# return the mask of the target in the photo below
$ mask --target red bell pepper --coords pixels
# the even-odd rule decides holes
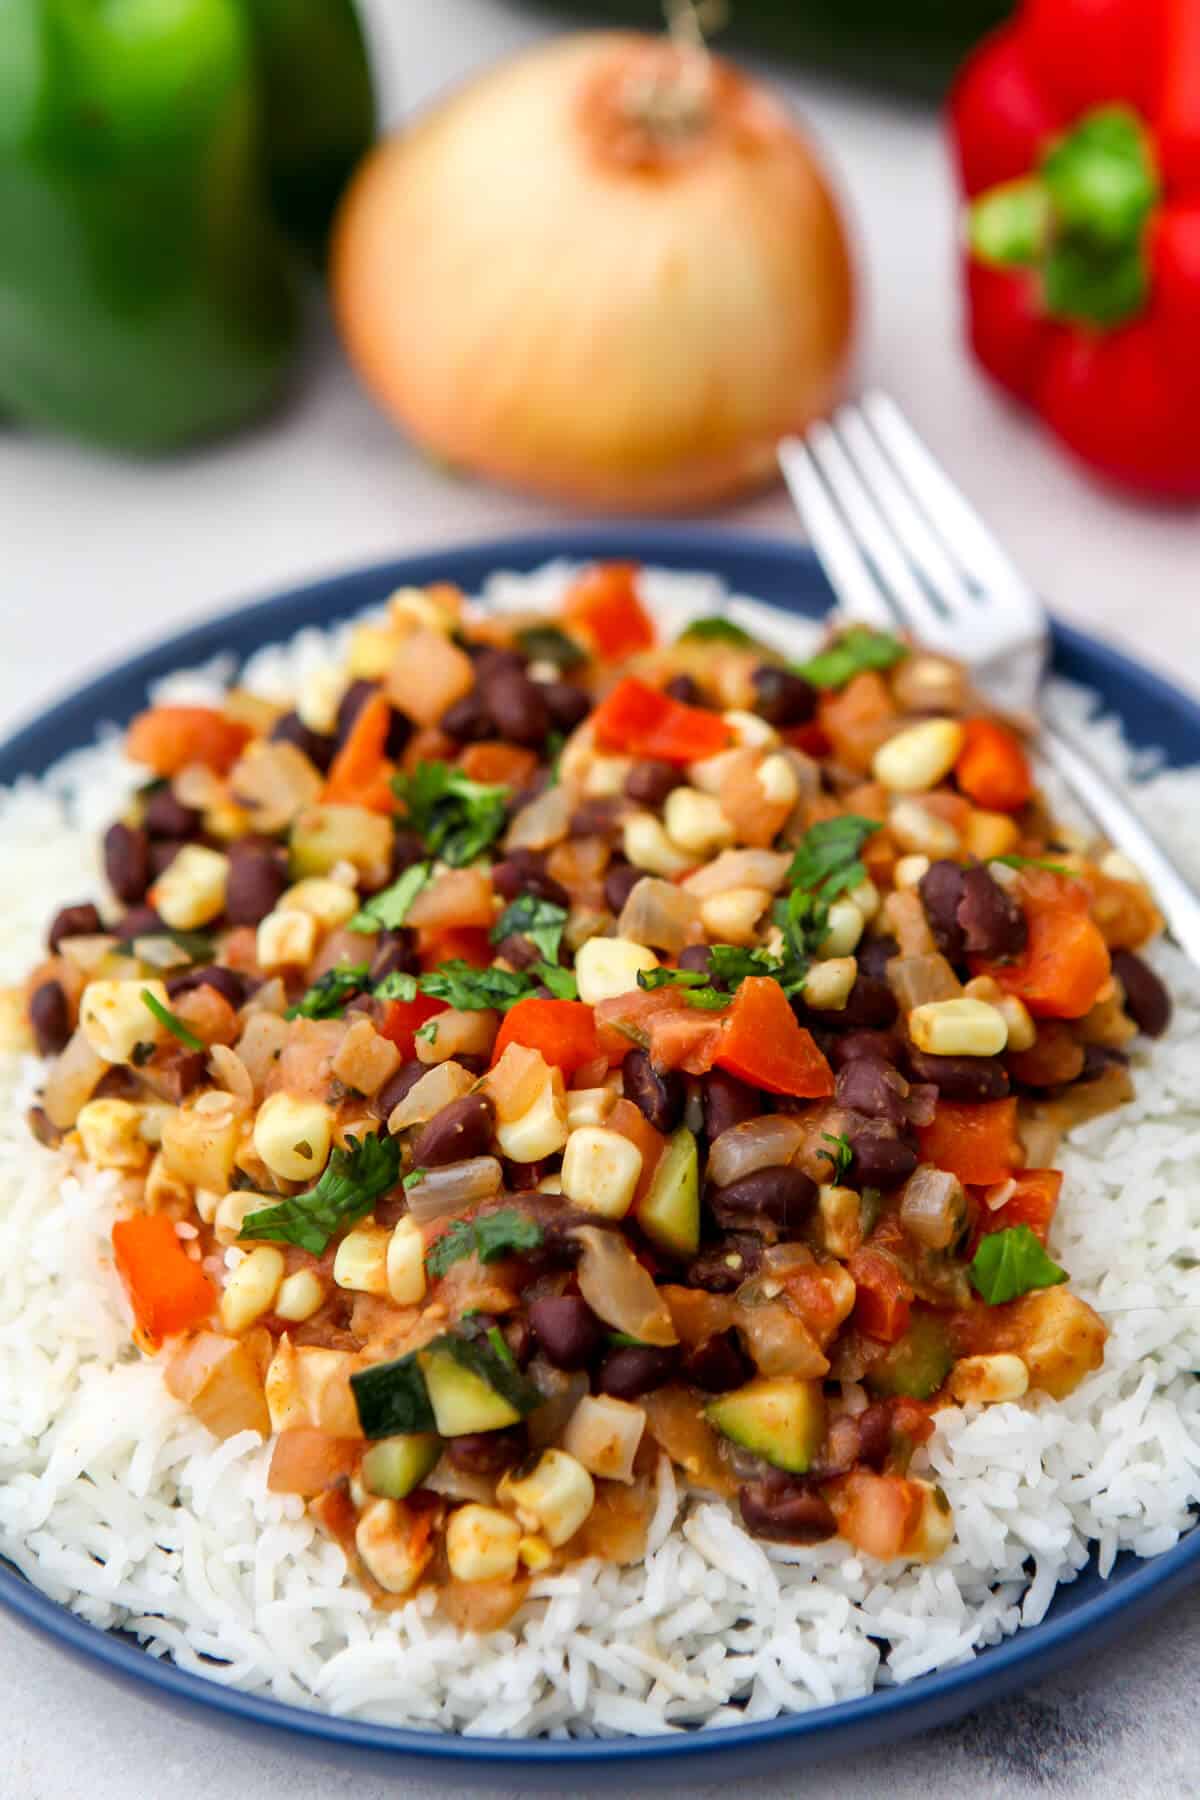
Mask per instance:
[[[1023,1154],[1016,1134],[1017,1104],[1015,1098],[978,1103],[938,1102],[932,1122],[918,1131],[921,1159],[955,1175],[966,1184],[985,1185],[1004,1180],[1021,1161]]]
[[[164,1214],[137,1215],[114,1224],[112,1236],[115,1263],[141,1330],[152,1343],[200,1324],[212,1311],[216,1303],[216,1290],[199,1265],[188,1257],[169,1217]]]
[[[1044,1245],[1058,1205],[1063,1179],[1062,1171],[1049,1169],[1027,1169],[1014,1172],[1015,1190],[1005,1204],[993,1211],[982,1203],[968,1254],[973,1256],[981,1237],[995,1232],[1023,1225],[1027,1225]]]
[[[1016,812],[1027,803],[1033,792],[1032,770],[1022,745],[1009,728],[984,717],[964,720],[965,740],[954,769],[956,782],[962,792],[979,807],[1000,812]]]
[[[597,654],[605,660],[618,661],[655,645],[655,632],[653,622],[642,606],[636,590],[637,566],[632,564],[610,563],[598,565],[579,578],[568,592],[564,605],[564,622],[590,640]]]
[[[1030,868],[1022,872],[1018,892],[1027,919],[1028,934],[1025,949],[1013,960],[993,962],[971,958],[972,974],[992,976],[1006,992],[1022,1000],[1032,1015],[1039,1018],[1080,1018],[1092,1008],[1110,975],[1111,958],[1102,933],[1090,915],[1089,891],[1082,881],[1049,870]]]
[[[490,966],[494,953],[486,927],[470,925],[447,925],[436,927],[422,927],[417,930],[417,950],[422,972],[428,972],[437,969],[447,962],[455,960],[467,962],[474,968],[482,969]]]
[[[893,1343],[903,1336],[910,1324],[913,1288],[895,1262],[881,1251],[868,1246],[854,1253],[846,1265],[856,1284],[857,1292],[853,1315],[853,1322],[864,1334],[882,1342]]]
[[[391,709],[385,695],[380,692],[371,696],[361,708],[344,743],[331,764],[322,795],[324,803],[361,806],[370,810],[390,814],[395,810],[396,802],[390,783],[396,767],[384,754],[391,721]]]
[[[592,726],[599,748],[649,759],[684,764],[705,758],[725,749],[731,741],[731,730],[719,714],[684,704],[632,676],[619,682],[592,714]]]
[[[778,1094],[814,1099],[832,1097],[835,1085],[831,1069],[808,1031],[800,1026],[779,983],[769,977],[751,977],[742,982],[725,1020],[720,1042],[713,1059],[715,1065],[756,1087]]]
[[[969,335],[975,355],[993,378],[1043,417],[1049,427],[1087,466],[1106,479],[1157,498],[1200,499],[1200,197],[1200,4],[1195,0],[1024,0],[1012,21],[983,43],[959,76],[950,103],[950,124],[962,186],[971,203],[966,270]]]
[[[395,1000],[390,1002],[379,1029],[381,1035],[391,1041],[406,1062],[415,1059],[415,1035],[417,1030],[431,1019],[447,1009],[445,1002],[417,993],[411,1001]]]
[[[597,1057],[600,1053],[592,1009],[582,1002],[532,997],[517,1002],[506,1015],[495,1042],[492,1061],[496,1063],[511,1042],[540,1052],[547,1064],[559,1067],[568,1080],[583,1066]]]

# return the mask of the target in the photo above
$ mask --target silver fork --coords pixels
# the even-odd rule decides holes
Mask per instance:
[[[1176,940],[1194,961],[1200,962],[1200,898],[1140,819],[1131,803],[1073,742],[1047,723],[1036,708],[1050,653],[1048,618],[1041,600],[891,399],[878,391],[811,428],[805,439],[785,439],[778,450],[783,474],[845,615],[880,628],[902,627],[927,648],[952,655],[967,663],[980,690],[1006,710],[1030,715],[1036,750],[1060,776],[1113,845],[1134,861],[1149,885]]]

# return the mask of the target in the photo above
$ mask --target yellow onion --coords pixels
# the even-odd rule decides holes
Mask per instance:
[[[369,390],[412,436],[440,459],[496,479],[589,506],[655,509],[704,505],[772,478],[776,439],[827,410],[838,396],[852,336],[852,277],[843,226],[812,148],[776,100],[743,74],[697,48],[635,33],[598,33],[553,40],[481,77],[368,158],[344,202],[335,233],[332,269],[334,304],[347,348]]]

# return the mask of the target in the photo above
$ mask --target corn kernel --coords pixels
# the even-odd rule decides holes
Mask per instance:
[[[846,894],[845,898],[857,908],[862,915],[865,923],[869,923],[878,913],[882,903],[880,894],[875,884],[870,877],[866,877]]]
[[[799,799],[799,784],[791,762],[784,754],[773,754],[764,758],[756,771],[756,780],[763,794],[765,803],[777,807],[793,807]]]
[[[840,1011],[845,1008],[857,977],[857,960],[852,956],[827,959],[813,964],[806,975],[802,992],[806,1005],[818,1010]]]
[[[544,1571],[553,1562],[553,1553],[548,1543],[542,1538],[534,1534],[528,1534],[521,1537],[518,1548],[519,1559],[522,1565],[534,1574]]]
[[[659,960],[653,951],[631,939],[592,937],[581,946],[576,956],[575,971],[579,997],[585,1004],[594,1006],[603,1000],[620,996],[637,989],[637,972],[657,969]]]
[[[633,759],[629,757],[593,753],[587,761],[582,780],[582,791],[588,798],[611,798],[621,794],[626,780],[633,766]]]
[[[872,762],[873,777],[894,793],[920,793],[932,789],[951,771],[962,749],[966,732],[959,721],[946,718],[930,718],[911,726],[888,739],[876,750]]]
[[[409,1593],[419,1582],[432,1554],[432,1544],[428,1542],[415,1549],[417,1539],[411,1530],[411,1516],[400,1502],[380,1497],[367,1505],[360,1514],[355,1532],[355,1548],[369,1574],[388,1593],[400,1595]]]
[[[442,599],[423,588],[408,586],[396,590],[387,600],[389,619],[396,628],[406,634],[419,629],[441,631],[449,636],[459,623],[456,611]]]
[[[332,931],[348,923],[359,909],[359,900],[353,887],[322,877],[310,877],[292,885],[281,897],[276,910],[281,913],[296,912],[310,915],[323,931]]]
[[[840,899],[833,902],[828,909],[827,931],[821,945],[821,954],[828,958],[849,956],[854,952],[863,933],[865,922],[862,914],[850,899]]]
[[[133,1170],[143,1168],[149,1160],[149,1148],[139,1135],[140,1109],[130,1102],[115,1098],[103,1098],[85,1103],[77,1117],[76,1124],[85,1156],[96,1167]]]
[[[619,1133],[602,1127],[587,1126],[571,1132],[566,1145],[561,1172],[563,1191],[567,1198],[587,1210],[615,1220],[621,1218],[630,1210],[642,1168],[642,1153],[632,1141]]]
[[[186,1208],[192,1196],[189,1187],[175,1176],[168,1167],[164,1156],[160,1150],[153,1155],[146,1177],[144,1191],[145,1203],[148,1211],[155,1212],[176,1208]]]
[[[224,1328],[231,1333],[242,1332],[271,1309],[285,1272],[285,1261],[282,1253],[271,1245],[259,1245],[245,1256],[229,1274],[219,1305],[219,1314]]]
[[[517,1521],[499,1509],[475,1503],[469,1503],[453,1511],[446,1525],[445,1539],[448,1564],[453,1578],[464,1581],[511,1580],[517,1571],[522,1533]]]
[[[944,1553],[954,1539],[954,1519],[950,1502],[942,1489],[929,1482],[917,1479],[913,1483],[921,1492],[921,1511],[915,1527],[905,1543],[903,1553],[906,1558],[923,1561],[935,1561]]]
[[[332,736],[336,730],[338,709],[347,687],[346,674],[335,665],[321,665],[309,671],[300,681],[296,700],[296,711],[301,721],[308,729],[321,735]]]
[[[382,624],[369,622],[358,625],[351,634],[346,655],[346,668],[351,677],[372,680],[382,679],[390,670],[400,648],[402,640],[400,634]]]
[[[959,834],[950,823],[913,799],[903,799],[893,803],[889,811],[888,826],[897,844],[904,852],[924,854],[932,859],[955,856],[961,848]]]
[[[741,754],[736,747],[718,753],[690,764],[688,768],[689,781],[694,788],[709,794],[718,794],[727,774]]]
[[[695,857],[680,850],[668,836],[663,824],[650,812],[641,811],[630,814],[623,824],[623,848],[626,859],[636,867],[667,879],[673,879],[694,866]]]
[[[594,1484],[590,1475],[574,1457],[560,1449],[544,1450],[533,1469],[519,1476],[512,1470],[498,1484],[497,1495],[502,1504],[512,1505],[525,1531],[540,1533],[552,1547],[558,1548],[572,1536],[591,1512],[595,1499]]]
[[[274,1305],[278,1316],[290,1322],[301,1323],[314,1316],[325,1302],[326,1290],[319,1276],[312,1269],[301,1269],[284,1278]]]
[[[687,854],[690,862],[706,859],[720,849],[732,845],[735,833],[717,799],[695,788],[680,786],[667,795],[663,810],[665,830],[672,844]]]
[[[963,996],[958,998],[929,1002],[913,1009],[908,1016],[908,1031],[917,1050],[936,1055],[991,1056],[1004,1051],[1008,1038],[1007,1022],[998,1008],[984,1001]]]
[[[904,890],[917,889],[921,881],[931,866],[930,857],[920,854],[910,854],[898,859],[893,870],[893,882],[895,889]]]
[[[328,1160],[332,1135],[332,1113],[323,1102],[279,1092],[268,1096],[259,1109],[253,1132],[254,1147],[272,1174],[287,1180],[316,1180]]]
[[[262,970],[269,972],[290,967],[303,967],[310,962],[316,950],[318,930],[316,921],[311,912],[290,909],[274,911],[266,915],[257,927],[256,942],[256,958]]]
[[[602,1086],[569,1091],[567,1095],[567,1115],[568,1129],[573,1132],[585,1126],[602,1126],[612,1111],[617,1097],[611,1088]]]
[[[982,861],[1012,853],[1020,847],[1020,831],[1013,819],[1005,814],[972,808],[964,830],[963,845],[968,854]]]
[[[386,1296],[389,1290],[387,1265],[390,1233],[386,1228],[374,1226],[359,1226],[348,1233],[339,1243],[335,1256],[333,1274],[335,1285],[345,1290],[368,1293],[381,1297]]]
[[[568,1135],[566,1094],[561,1069],[548,1067],[536,1091],[536,1097],[527,1109],[515,1118],[497,1121],[495,1137],[501,1154],[517,1162],[533,1162],[554,1154],[566,1145]]]
[[[856,1191],[847,1187],[835,1185],[822,1185],[818,1191],[818,1215],[822,1246],[833,1256],[846,1259],[859,1249],[863,1240],[861,1198]]]
[[[236,1243],[246,1218],[252,1214],[270,1207],[274,1203],[268,1196],[245,1189],[237,1189],[227,1193],[218,1201],[212,1221],[217,1242],[225,1247]]]
[[[730,730],[737,748],[763,748],[777,746],[780,741],[779,733],[760,715],[740,709],[729,709],[722,714],[723,721]]]
[[[386,1280],[388,1295],[398,1306],[418,1305],[425,1298],[427,1281],[424,1258],[425,1248],[423,1235],[415,1220],[407,1216],[398,1222],[391,1234],[386,1253]]]
[[[123,979],[93,981],[85,988],[80,1009],[80,1023],[85,1037],[92,1050],[105,1062],[116,1064],[129,1062],[137,1044],[161,1040],[166,1031],[142,997],[147,991],[164,1010],[170,1010],[165,984],[158,980]]]
[[[201,845],[186,844],[176,855],[150,890],[149,899],[169,927],[176,930],[193,930],[210,922],[224,911],[230,860],[223,854]]]
[[[1004,1018],[1008,1028],[1007,1049],[1018,1052],[1032,1048],[1036,1035],[1036,1026],[1026,1006],[1017,996],[1006,994],[992,977],[977,977],[965,984],[964,993],[967,997],[985,1002],[994,1007]]]
[[[713,941],[742,946],[753,945],[758,924],[772,897],[764,890],[753,887],[736,887],[701,900],[699,908],[701,921],[708,936]]]
[[[1020,1400],[1029,1389],[1029,1372],[1021,1356],[1011,1353],[966,1356],[957,1361],[950,1375],[949,1386],[953,1398],[960,1404],[977,1403],[984,1404]]]

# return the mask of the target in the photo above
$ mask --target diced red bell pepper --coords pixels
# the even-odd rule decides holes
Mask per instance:
[[[596,1028],[591,1007],[577,1001],[532,997],[517,1002],[505,1016],[496,1039],[492,1059],[495,1063],[512,1042],[540,1052],[547,1064],[559,1067],[568,1081],[582,1065],[598,1057],[599,1049]]]
[[[804,724],[785,728],[781,734],[785,743],[812,758],[819,760],[828,756],[832,748],[829,737],[823,726],[816,719]]]
[[[686,706],[635,677],[626,677],[613,688],[591,716],[596,742],[601,749],[679,764],[702,760],[726,748],[731,741],[731,730],[719,714],[697,707]]]
[[[1110,974],[1111,959],[1101,931],[1090,916],[1088,890],[1082,882],[1047,870],[1024,869],[1018,891],[1029,927],[1025,951],[1010,961],[989,962],[979,957],[970,962],[974,975],[991,975],[1005,991],[1020,998],[1035,1017],[1079,1018],[1091,1010]]]
[[[458,766],[468,778],[486,785],[502,785],[521,790],[531,779],[537,770],[537,757],[532,751],[497,740],[486,740],[466,747],[458,758]]]
[[[595,566],[578,579],[567,594],[563,610],[566,624],[587,638],[602,659],[618,661],[652,647],[656,640],[653,622],[641,604],[636,587],[637,565],[624,563],[603,563]]]
[[[832,1071],[807,1030],[800,1026],[779,983],[770,977],[751,977],[741,983],[726,1018],[714,1063],[739,1078],[768,1092],[812,1099],[831,1097],[835,1091]]]
[[[962,793],[982,809],[1013,813],[1026,804],[1033,793],[1032,771],[1024,750],[1014,733],[1005,726],[987,718],[975,718],[964,721],[965,740],[955,765],[955,779]]]
[[[856,1284],[857,1292],[852,1321],[865,1335],[886,1343],[895,1343],[909,1329],[913,1288],[895,1262],[881,1251],[867,1246],[854,1253],[846,1265]]]
[[[159,777],[171,777],[190,764],[202,764],[221,776],[228,773],[252,735],[250,728],[212,708],[162,704],[137,715],[126,733],[125,748],[128,758],[149,768]]]
[[[395,767],[384,753],[391,722],[391,709],[385,694],[377,692],[362,706],[344,743],[331,764],[322,795],[324,803],[358,806],[389,814],[395,810],[395,797],[389,784]]]
[[[449,926],[419,928],[417,932],[417,949],[422,971],[429,972],[452,960],[466,961],[473,968],[488,968],[493,960],[495,953],[486,927],[474,925],[447,925]]]
[[[197,1325],[210,1315],[216,1302],[216,1290],[198,1263],[188,1257],[171,1220],[165,1213],[133,1216],[114,1225],[112,1235],[115,1263],[140,1328],[153,1343]]]
[[[982,1205],[978,1222],[976,1238],[1021,1225],[1027,1225],[1044,1245],[1047,1241],[1049,1229],[1057,1210],[1063,1179],[1062,1171],[1052,1169],[1034,1170],[1027,1169],[1015,1173],[1016,1190],[1004,1205],[993,1211]]]
[[[393,1043],[406,1062],[415,1058],[415,1032],[428,1021],[448,1009],[444,1001],[419,993],[410,1001],[392,1000],[378,1029],[382,1035]]]
[[[957,1176],[965,1184],[986,1185],[1006,1179],[1020,1163],[1023,1154],[1016,1134],[1017,1100],[1010,1099],[973,1103],[939,1101],[930,1124],[918,1129],[921,1159]]]

